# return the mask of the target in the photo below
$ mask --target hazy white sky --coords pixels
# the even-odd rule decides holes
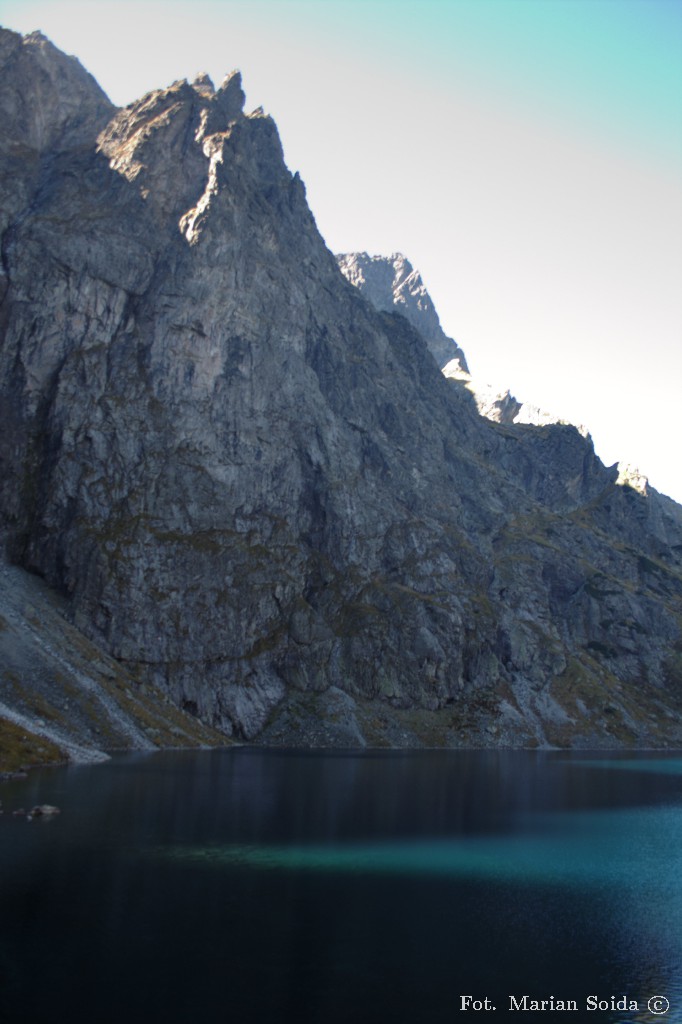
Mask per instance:
[[[241,68],[249,110],[262,104],[278,123],[288,165],[301,173],[320,229],[332,251],[403,252],[422,273],[446,329],[464,349],[474,376],[590,428],[598,452],[607,464],[622,459],[637,464],[654,486],[682,502],[682,462],[678,450],[682,371],[682,5],[678,0],[373,0],[79,0],[0,0],[0,23],[23,33],[40,27],[60,48],[79,57],[116,104],[126,104],[148,90],[206,69],[217,83],[233,67]]]

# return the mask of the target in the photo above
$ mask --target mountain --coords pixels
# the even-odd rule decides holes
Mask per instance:
[[[48,588],[38,577],[17,567],[0,564],[0,772],[16,769],[27,763],[52,763],[68,759],[81,762],[95,762],[107,758],[106,750],[152,749],[158,747],[215,746],[225,738],[172,705],[158,690],[130,677],[122,666],[70,624],[65,600]]]
[[[682,511],[675,504],[618,484],[618,470],[601,465],[588,439],[568,425],[497,424],[482,416],[463,382],[446,378],[421,334],[403,315],[375,308],[343,275],[316,228],[300,178],[286,169],[275,124],[261,109],[245,114],[240,75],[231,73],[216,90],[206,75],[152,92],[124,109],[114,109],[90,76],[41,36],[0,35],[2,206],[0,341],[0,534],[6,561],[43,581],[73,628],[120,673],[121,688],[165,700],[204,726],[240,741],[333,745],[657,745],[679,742],[682,675]],[[403,296],[421,287],[405,264]],[[31,691],[30,657],[20,682],[25,703]]]
[[[355,286],[376,309],[389,312],[398,311],[418,330],[441,369],[452,363],[462,373],[468,373],[468,368],[464,354],[455,341],[447,336],[442,329],[436,309],[419,273],[403,255],[398,253],[389,257],[370,256],[366,253],[348,253],[336,255],[339,268],[348,281]]]
[[[387,257],[379,255],[371,256],[364,252],[338,254],[336,258],[339,268],[349,282],[358,288],[376,310],[399,312],[418,330],[445,376],[463,382],[474,396],[479,413],[499,423],[523,423],[537,425],[568,422],[527,402],[520,402],[507,390],[500,392],[471,376],[463,350],[442,329],[434,304],[419,273],[402,254],[397,253]],[[587,433],[585,427],[579,426],[581,433]]]

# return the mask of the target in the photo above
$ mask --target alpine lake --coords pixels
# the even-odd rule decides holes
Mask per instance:
[[[101,765],[38,770],[0,785],[0,1021],[4,1024],[61,1024],[66,1022],[172,1024],[346,1024],[463,1024],[467,1022],[682,1022],[682,757],[679,752],[454,751],[309,751],[236,748],[225,750],[118,756]],[[11,812],[38,804],[58,805],[60,815],[30,820]]]

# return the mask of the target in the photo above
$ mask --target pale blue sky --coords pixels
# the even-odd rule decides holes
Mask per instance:
[[[40,27],[59,47],[78,56],[116,103],[125,104],[150,89],[206,69],[218,82],[234,66],[242,70],[249,109],[262,104],[278,122],[288,165],[301,173],[321,232],[332,250],[402,251],[421,270],[447,331],[464,347],[474,375],[588,426],[604,461],[631,460],[662,490],[682,501],[682,461],[677,453],[682,383],[682,4],[677,0],[322,0],[134,0],[19,0],[0,0],[0,23],[23,33]]]

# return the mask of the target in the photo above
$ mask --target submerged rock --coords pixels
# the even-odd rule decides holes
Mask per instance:
[[[44,804],[42,805],[36,805],[28,812],[30,817],[51,817],[61,814],[60,808],[53,805]]]

